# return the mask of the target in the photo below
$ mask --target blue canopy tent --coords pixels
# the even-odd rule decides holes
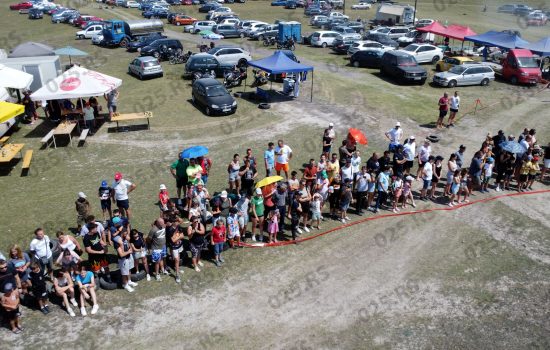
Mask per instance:
[[[313,93],[313,67],[296,62],[289,58],[281,51],[276,51],[273,55],[265,58],[248,62],[248,66],[256,67],[266,72],[271,74],[294,73],[303,73],[311,71],[312,73],[311,96],[310,102],[312,101]]]
[[[482,34],[464,37],[464,40],[470,41],[481,45],[497,47],[507,50],[519,48],[530,44],[528,42],[520,38],[518,35],[507,32],[488,31],[488,32]],[[486,59],[486,54],[487,50],[485,48],[484,53],[484,59]]]
[[[525,45],[520,47],[524,49],[527,49],[541,56],[550,56],[550,37],[548,37],[540,40],[536,42]]]

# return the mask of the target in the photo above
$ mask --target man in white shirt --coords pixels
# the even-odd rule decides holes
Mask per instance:
[[[367,171],[367,167],[362,165],[361,172],[357,173],[355,185],[355,189],[357,192],[356,211],[357,215],[362,216],[364,207],[365,207],[365,203],[367,196],[368,185],[371,180],[370,175]]]
[[[292,157],[292,150],[289,146],[284,144],[283,140],[278,140],[278,146],[274,149],[276,157],[275,166],[276,173],[280,176],[281,170],[285,173],[286,180],[288,180],[289,162]]]
[[[432,151],[430,144],[431,144],[429,140],[425,140],[424,144],[420,148],[418,154],[418,160],[419,166],[416,177],[418,181],[420,178],[424,164],[427,163]]]
[[[410,174],[410,169],[412,169],[414,161],[414,159],[416,155],[416,147],[415,136],[410,136],[408,140],[403,147],[403,151],[406,161],[404,167],[404,172],[405,176]]]
[[[136,185],[127,180],[123,179],[121,172],[116,172],[114,178],[115,180],[112,185],[113,190],[112,195],[112,199],[116,204],[122,216],[124,216],[130,220],[131,215],[129,203],[129,199],[128,194],[132,192],[136,187]]]
[[[450,113],[447,127],[454,127],[454,120],[459,109],[460,103],[460,98],[457,90],[456,92],[455,90],[454,94],[455,95],[450,98]]]
[[[420,199],[422,200],[427,201],[427,191],[431,186],[432,179],[433,175],[433,165],[435,161],[435,157],[430,155],[427,162],[425,162],[422,168],[422,173],[423,187],[422,187]]]
[[[44,234],[43,228],[38,228],[34,231],[35,237],[31,242],[29,250],[33,253],[35,258],[40,264],[43,271],[47,269],[51,280],[53,281],[53,267],[52,250],[50,246],[50,240],[48,236]]]
[[[385,136],[390,140],[389,149],[392,153],[398,144],[399,146],[403,133],[403,132],[401,128],[400,122],[395,123],[395,127],[386,132]]]

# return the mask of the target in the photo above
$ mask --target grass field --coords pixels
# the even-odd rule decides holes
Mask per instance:
[[[446,213],[425,214],[358,225],[301,245],[276,249],[249,249],[227,254],[228,266],[218,270],[209,262],[199,275],[186,268],[181,287],[168,278],[161,283],[150,283],[131,296],[122,291],[100,293],[101,311],[97,318],[71,320],[58,308],[47,323],[37,312],[25,311],[24,323],[30,331],[25,339],[1,334],[11,349],[35,344],[47,349],[58,346],[60,339],[51,333],[63,334],[72,327],[67,339],[78,347],[166,348],[247,349],[431,349],[548,349],[548,283],[550,256],[548,194],[505,199]],[[29,176],[20,178],[20,162],[0,176],[0,199],[5,204],[0,214],[0,250],[4,253],[13,242],[27,247],[35,227],[43,226],[49,234],[75,227],[74,201],[80,190],[88,194],[98,216],[100,204],[94,198],[101,179],[110,179],[117,170],[139,186],[131,195],[135,226],[145,232],[158,214],[156,203],[159,183],[166,183],[172,195],[176,194],[168,166],[183,148],[197,144],[208,145],[214,166],[208,186],[211,192],[223,190],[226,180],[225,169],[233,153],[242,153],[250,146],[259,157],[268,142],[283,138],[295,151],[292,167],[296,169],[319,152],[322,129],[333,120],[340,139],[351,125],[365,130],[370,146],[361,148],[363,159],[387,146],[383,134],[399,119],[408,133],[420,139],[435,132],[430,125],[436,118],[437,99],[446,90],[429,86],[398,86],[379,77],[374,70],[349,68],[342,57],[329,54],[330,50],[297,45],[296,56],[315,67],[314,102],[309,102],[309,82],[302,87],[302,96],[294,101],[274,103],[269,111],[260,111],[255,104],[240,98],[236,115],[209,119],[190,103],[190,82],[181,79],[183,66],[163,63],[164,78],[141,81],[127,74],[127,65],[136,54],[119,49],[103,49],[73,38],[76,28],[63,24],[51,24],[49,15],[36,22],[7,9],[8,1],[0,0],[2,22],[11,24],[0,28],[0,43],[6,49],[28,40],[47,43],[55,47],[71,45],[91,54],[80,61],[86,67],[123,79],[119,107],[121,112],[152,110],[151,130],[111,133],[107,123],[81,148],[67,146],[40,150],[40,139],[53,126],[45,122],[34,127],[23,125],[10,139],[36,151]],[[484,104],[481,110],[463,115],[458,128],[441,132],[443,139],[433,150],[446,156],[462,142],[475,151],[486,133],[501,129],[516,134],[525,127],[536,127],[543,144],[550,138],[547,116],[548,90],[541,92],[496,81],[488,87],[459,87],[464,113],[472,108],[477,98]],[[476,0],[437,2],[420,0],[417,16],[468,25],[478,32],[519,28],[526,40],[536,40],[548,34],[547,27],[521,29],[515,17],[494,11],[501,2],[488,2],[488,12],[481,13],[482,4]],[[301,11],[269,6],[268,1],[229,5],[243,18],[300,20],[305,33],[312,31]],[[82,12],[109,18],[140,19],[137,9],[99,9],[97,3],[82,4]],[[167,25],[167,35],[181,39],[186,49],[194,49],[200,37],[181,33],[181,27]],[[266,57],[272,50],[254,41],[228,39],[250,50],[254,58]],[[350,0],[345,13],[353,17],[372,18],[375,10],[352,12]],[[181,11],[198,16],[195,6],[180,6]],[[315,283],[304,287],[303,281],[313,275]],[[440,204],[421,204],[423,209]],[[323,228],[338,226],[331,222]],[[404,288],[408,293],[395,293]]]

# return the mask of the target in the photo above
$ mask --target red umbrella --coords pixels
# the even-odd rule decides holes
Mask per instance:
[[[350,128],[347,136],[353,139],[357,142],[363,145],[367,145],[368,143],[367,137],[365,135],[361,130],[353,128]]]

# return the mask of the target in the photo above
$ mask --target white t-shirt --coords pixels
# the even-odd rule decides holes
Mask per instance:
[[[388,132],[390,140],[393,143],[399,143],[401,139],[403,134],[403,130],[401,128],[395,129],[397,128],[393,128],[388,131]]]
[[[407,161],[414,161],[414,159],[416,151],[416,143],[407,143],[403,146],[403,150],[405,157]]]
[[[452,96],[450,99],[450,108],[458,110],[459,109],[460,101],[460,97],[458,96]]]
[[[493,164],[489,163],[485,163],[484,168],[484,173],[486,177],[491,177],[492,175]]]
[[[287,164],[288,162],[290,153],[292,153],[292,149],[287,145],[283,145],[283,147],[282,148],[278,146],[274,149],[276,154],[281,153],[280,155],[277,155],[276,162],[280,164]]]
[[[433,175],[433,170],[432,165],[430,162],[426,162],[424,165],[423,170],[423,177],[421,177],[425,180],[431,180]]]
[[[96,221],[94,222],[97,226],[97,231],[102,237],[104,234],[105,227],[99,222]],[[87,226],[88,225],[83,225],[80,232],[80,236],[84,237],[87,233],[88,235],[89,230]]]
[[[36,238],[33,239],[30,244],[30,251],[31,251],[35,252],[36,256],[39,258],[45,257],[49,259],[52,255],[52,251],[49,245],[50,244],[50,240],[48,236],[44,234],[44,238],[40,240]]]
[[[132,186],[132,184],[129,180],[121,179],[117,184],[116,180],[115,183],[114,181],[112,187],[115,193],[115,200],[127,200],[128,198],[128,188]]]
[[[426,147],[424,145],[420,147],[419,154],[419,159],[423,162],[427,162],[430,155],[431,155],[431,151],[432,151],[430,146]]]
[[[94,120],[94,112],[93,108],[90,107],[86,108],[86,106],[83,110],[84,114],[84,120]]]
[[[353,157],[352,155],[351,161],[352,173],[355,174],[359,172],[360,170],[361,161],[361,157]]]
[[[368,189],[368,185],[371,179],[370,174],[366,173],[362,174],[363,173],[359,173],[357,176],[356,184],[356,188],[358,192],[366,192]]]
[[[352,180],[353,178],[352,166],[348,167],[345,166],[341,168],[341,176],[342,182],[348,179]]]

